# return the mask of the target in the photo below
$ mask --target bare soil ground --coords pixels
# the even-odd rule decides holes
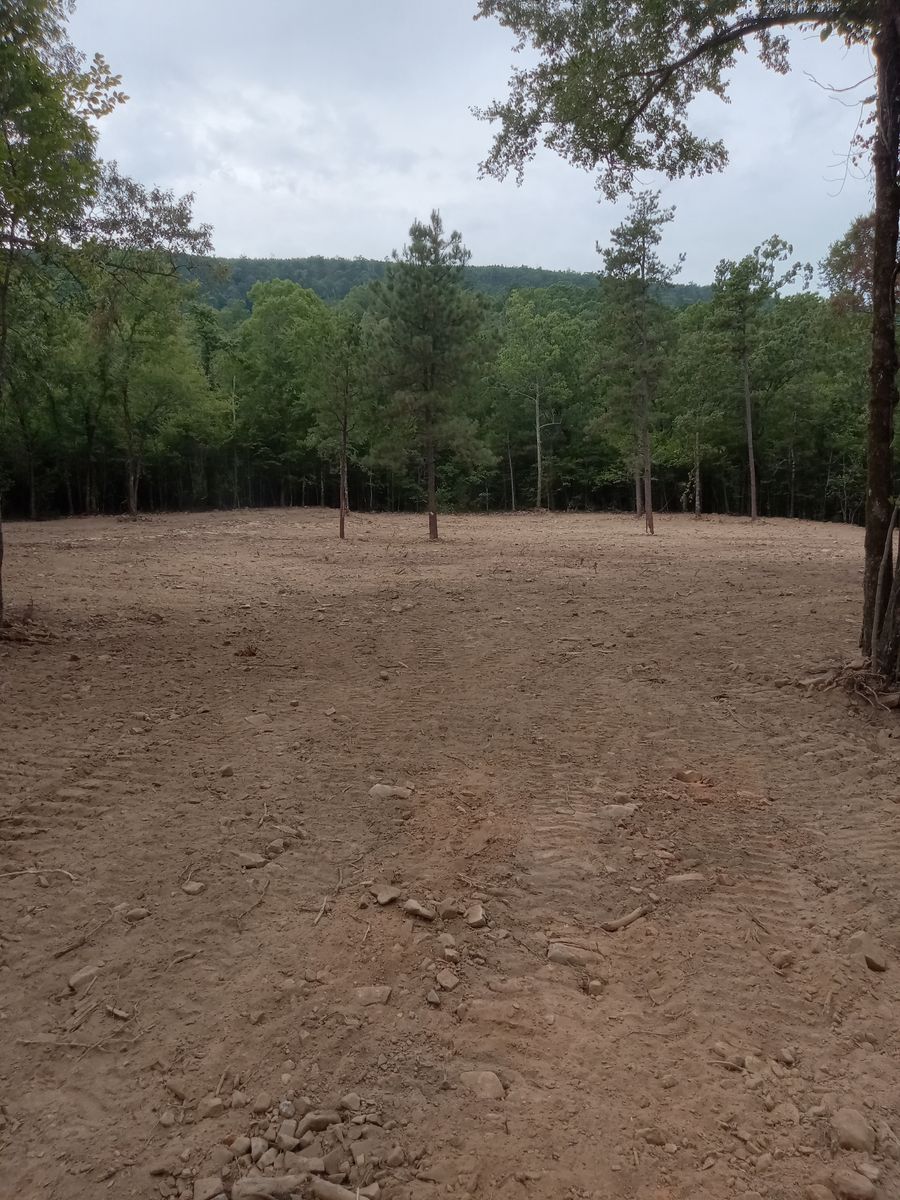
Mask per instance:
[[[652,540],[627,516],[537,516],[442,519],[442,542],[428,545],[422,517],[354,517],[342,546],[333,513],[271,511],[11,526],[8,580],[18,608],[34,597],[33,640],[0,642],[0,1195],[21,1200],[214,1195],[247,1174],[249,1159],[227,1162],[234,1137],[273,1134],[282,1119],[252,1112],[253,1098],[330,1109],[351,1092],[343,1123],[305,1139],[353,1192],[377,1179],[385,1200],[471,1195],[499,1200],[626,1197],[659,1200],[900,1195],[900,787],[900,717],[795,684],[825,660],[855,656],[862,547],[860,530],[802,523],[662,519]],[[864,1117],[858,1151],[838,1146],[831,1116],[848,1105]],[[867,930],[887,957],[885,972],[867,968],[850,939]],[[413,788],[410,799],[369,797],[377,782]],[[488,924],[472,929],[457,911],[481,901]],[[438,911],[432,923],[402,911],[410,897]],[[400,902],[379,906],[369,888],[397,886]],[[645,906],[647,912],[617,933],[601,926]],[[390,986],[388,1003],[364,1005],[370,985]]]

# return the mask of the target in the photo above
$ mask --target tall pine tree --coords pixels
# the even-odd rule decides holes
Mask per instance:
[[[408,432],[421,454],[425,470],[430,540],[438,538],[436,460],[442,449],[461,448],[473,441],[473,426],[463,412],[464,387],[485,352],[482,334],[484,311],[480,298],[464,286],[464,270],[470,256],[458,231],[446,235],[440,213],[434,210],[427,225],[417,220],[409,230],[409,243],[388,265],[384,281],[377,284],[371,312],[382,373],[389,401],[390,433]]]

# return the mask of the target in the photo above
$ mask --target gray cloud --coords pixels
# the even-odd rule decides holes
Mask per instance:
[[[513,58],[509,36],[492,22],[473,22],[471,0],[259,0],[251,7],[243,0],[80,0],[71,31],[84,51],[102,50],[123,79],[130,103],[103,123],[101,152],[141,180],[195,193],[197,216],[213,225],[218,253],[285,256],[311,254],[382,257],[403,243],[410,221],[439,206],[449,224],[461,229],[476,261],[596,270],[595,245],[621,217],[622,206],[600,205],[590,179],[548,154],[539,154],[522,187],[477,179],[477,164],[489,147],[490,129],[473,119],[469,108],[503,94]],[[870,200],[869,182],[843,167],[857,115],[805,76],[808,70],[824,83],[842,87],[863,77],[871,68],[866,55],[807,38],[794,41],[794,71],[784,78],[764,70],[750,54],[738,64],[730,106],[710,98],[697,102],[696,121],[704,130],[726,138],[732,163],[723,176],[659,184],[679,213],[666,242],[670,253],[687,252],[683,279],[709,280],[719,258],[738,256],[775,231],[793,242],[798,256],[815,262]]]

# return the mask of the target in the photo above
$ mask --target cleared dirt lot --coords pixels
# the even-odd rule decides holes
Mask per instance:
[[[441,543],[429,546],[421,517],[352,518],[350,541],[339,545],[332,513],[281,511],[11,526],[8,579],[16,607],[34,598],[37,641],[0,643],[0,1195],[44,1200],[194,1195],[194,1178],[244,1176],[247,1163],[224,1163],[230,1138],[265,1134],[273,1118],[250,1111],[257,1095],[323,1110],[356,1092],[365,1123],[351,1110],[304,1151],[354,1163],[347,1187],[378,1181],[385,1199],[444,1197],[792,1198],[844,1168],[869,1172],[880,1200],[900,1196],[900,813],[898,717],[792,684],[828,658],[854,657],[862,544],[860,530],[797,523],[662,519],[652,540],[628,517],[552,516],[443,519]],[[874,1151],[838,1148],[831,1115],[849,1104],[875,1136]],[[884,949],[887,970],[871,971],[850,944],[863,929]],[[377,782],[413,788],[410,799],[369,797]],[[452,910],[480,902],[488,924],[475,929]],[[357,988],[390,985],[388,1003],[367,1005]],[[379,906],[369,886],[393,883],[400,902]],[[402,912],[408,898],[438,911],[432,922]],[[638,908],[648,910],[619,933],[601,926]],[[252,1103],[228,1107],[235,1089]]]

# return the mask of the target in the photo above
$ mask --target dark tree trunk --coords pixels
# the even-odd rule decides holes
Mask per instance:
[[[536,446],[536,508],[542,507],[543,473],[542,434],[540,400],[540,388],[536,385],[534,395],[535,430]]]
[[[428,509],[429,540],[438,540],[438,527],[436,497],[435,464],[435,456],[433,434],[429,429],[426,442],[427,505]]]
[[[635,514],[639,519],[644,513],[644,503],[641,472],[640,465],[636,464],[634,468],[635,509]]]
[[[756,466],[754,449],[752,397],[750,380],[748,352],[745,347],[742,356],[742,368],[745,409],[745,421],[748,463],[750,495],[750,520],[755,522],[758,518],[758,504]]]
[[[643,502],[645,522],[645,531],[653,536],[654,530],[652,484],[652,461],[648,406],[646,399],[644,399],[642,410],[642,426],[641,433],[643,480]]]
[[[340,459],[339,504],[340,508],[339,527],[339,539],[345,539],[345,521],[348,508],[347,465],[348,443],[348,422],[345,414],[341,423]]]
[[[873,631],[880,626],[885,641],[884,614],[875,611],[878,576],[885,551],[889,576],[893,568],[891,547],[886,544],[892,509],[893,417],[897,399],[897,356],[895,318],[895,292],[898,233],[898,149],[900,145],[900,6],[896,0],[881,0],[879,26],[873,45],[877,75],[877,119],[873,152],[875,196],[872,296],[873,314],[868,427],[864,599],[861,645],[865,653],[873,652]],[[880,664],[892,676],[896,674],[897,662]]]
[[[700,518],[702,511],[702,492],[700,458],[700,449],[699,432],[695,430],[694,459],[694,514],[695,518]]]
[[[515,479],[511,449],[510,440],[508,435],[507,440],[507,452],[509,472],[510,488],[510,508],[514,513],[516,509],[516,498]]]

